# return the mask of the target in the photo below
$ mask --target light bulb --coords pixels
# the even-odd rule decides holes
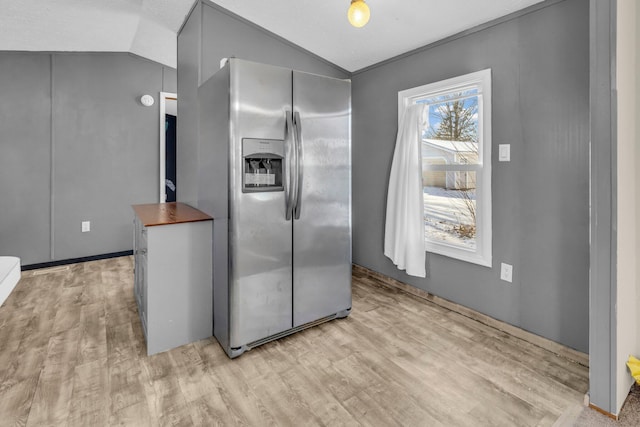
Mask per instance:
[[[368,6],[364,0],[352,0],[348,12],[348,19],[351,24],[355,27],[360,28],[367,24],[370,18],[370,11]]]

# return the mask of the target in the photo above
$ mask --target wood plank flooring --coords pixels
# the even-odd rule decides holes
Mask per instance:
[[[257,348],[231,361],[212,338],[148,357],[133,294],[133,268],[130,256],[32,272],[24,272],[20,282],[0,310],[0,425],[53,426],[159,425],[328,426],[535,426],[552,425],[564,412],[580,404],[588,387],[588,368],[420,298],[382,285],[378,280],[354,273],[352,314],[346,319],[336,320]]]

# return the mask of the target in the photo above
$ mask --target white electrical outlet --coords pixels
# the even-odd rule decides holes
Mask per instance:
[[[498,160],[502,162],[509,162],[510,160],[510,144],[499,144],[499,158]]]
[[[82,221],[82,227],[81,225],[82,232],[90,232],[90,221]]]
[[[501,279],[508,282],[512,282],[512,277],[513,269],[512,265],[501,263],[501,276],[500,274]]]

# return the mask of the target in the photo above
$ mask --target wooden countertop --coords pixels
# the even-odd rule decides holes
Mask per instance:
[[[136,214],[141,220],[143,225],[148,227],[153,226],[165,225],[190,222],[194,222],[212,220],[213,218],[206,214],[186,204],[177,202],[159,203],[134,205],[132,206]]]

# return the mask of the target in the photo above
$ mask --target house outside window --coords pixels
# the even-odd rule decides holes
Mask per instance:
[[[398,95],[399,121],[402,113],[410,104],[425,103],[421,142],[425,232],[425,240],[427,251],[490,267],[492,262],[491,189],[491,69],[481,71],[402,91]]]

